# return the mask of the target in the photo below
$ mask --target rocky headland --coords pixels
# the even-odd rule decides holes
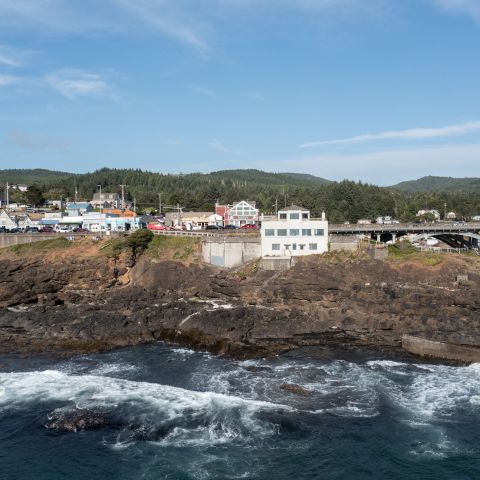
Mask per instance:
[[[283,272],[263,272],[255,262],[237,271],[225,271],[200,263],[197,244],[152,245],[135,255],[110,241],[96,243],[83,239],[71,245],[60,243],[53,248],[46,244],[1,250],[0,255],[0,354],[67,354],[107,350],[117,347],[164,340],[237,357],[265,356],[306,346],[370,347],[386,350],[399,350],[405,335],[477,349],[480,345],[480,256],[448,254],[443,255],[417,254],[373,260],[363,253],[347,254],[338,253],[303,258],[290,270]]]

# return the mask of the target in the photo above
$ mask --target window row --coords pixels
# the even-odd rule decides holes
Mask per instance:
[[[308,243],[308,248],[310,251],[314,251],[318,250],[318,244],[316,243],[310,243],[309,245]],[[286,250],[291,250],[289,249],[296,251],[297,249],[297,244],[286,244],[285,247]],[[272,250],[275,251],[280,251],[282,245],[278,244],[272,244]],[[306,245],[302,244],[299,244],[298,247],[299,250],[305,250]]]
[[[289,215],[289,219],[292,220],[299,220],[300,218],[300,213],[290,213]],[[282,220],[286,220],[287,218],[287,213],[279,213],[279,219]],[[309,219],[309,215],[308,212],[304,212],[302,213],[301,214],[301,218],[304,219]]]
[[[284,229],[265,229],[265,236],[276,236],[280,237],[293,236],[324,236],[324,229],[288,229],[290,230]]]

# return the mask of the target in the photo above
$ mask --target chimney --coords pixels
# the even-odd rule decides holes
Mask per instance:
[[[326,216],[324,211],[322,211],[321,217],[322,221],[325,221],[326,220]]]

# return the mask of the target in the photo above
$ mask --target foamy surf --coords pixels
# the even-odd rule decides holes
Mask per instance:
[[[157,435],[162,443],[192,444],[215,444],[255,436],[273,435],[277,427],[261,417],[262,412],[281,410],[287,407],[263,401],[249,400],[212,392],[198,392],[170,386],[94,375],[69,375],[56,369],[39,372],[17,373],[0,373],[0,412],[5,415],[10,411],[29,408],[38,403],[63,405],[54,410],[54,417],[61,420],[64,414],[69,422],[68,413],[95,412],[115,418],[116,425],[120,422],[127,426],[132,426],[137,438],[145,430],[144,438],[149,440]]]

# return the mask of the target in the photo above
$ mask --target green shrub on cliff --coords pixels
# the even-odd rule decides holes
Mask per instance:
[[[199,242],[198,238],[175,236],[158,235],[152,240],[148,246],[147,254],[152,258],[157,259],[164,257],[170,257],[177,260],[187,260],[196,252]]]
[[[154,234],[150,230],[146,230],[142,229],[143,230],[138,230],[134,232],[127,237],[125,241],[126,245],[131,249],[132,255],[135,257],[139,253],[141,253],[146,250],[147,247],[154,237]]]

